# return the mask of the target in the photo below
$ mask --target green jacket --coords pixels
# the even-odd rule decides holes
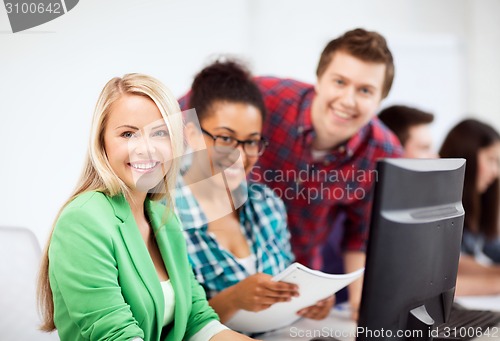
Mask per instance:
[[[145,208],[155,234],[158,245],[175,292],[175,310],[174,321],[163,329],[164,299],[157,273],[135,221],[128,203],[122,195],[111,197],[95,191],[81,194],[64,208],[58,219],[51,239],[49,251],[49,274],[54,302],[54,320],[61,340],[129,340],[139,336],[145,340],[181,340],[191,337],[210,321],[219,318],[209,306],[203,289],[195,280],[188,261],[185,243],[178,219],[173,215],[166,217],[166,207],[146,199]]]

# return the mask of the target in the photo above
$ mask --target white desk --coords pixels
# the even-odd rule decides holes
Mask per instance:
[[[354,340],[354,332],[356,328],[356,323],[350,319],[350,311],[344,307],[342,310],[336,307],[335,307],[326,319],[319,321],[308,319],[301,319],[292,325],[260,336],[258,338],[265,341],[287,341],[291,340],[302,341],[307,341],[315,337],[321,337],[332,336],[343,341],[350,341]]]
[[[350,312],[344,307],[335,307],[326,319],[318,321],[307,319],[302,319],[290,326],[259,336],[258,338],[265,341],[288,341],[292,340],[299,341],[307,341],[315,337],[323,337],[332,336],[343,341],[353,341],[355,338],[356,323],[350,319]],[[500,311],[500,295],[496,296],[470,297],[457,298],[456,302],[470,309],[491,310]],[[497,337],[490,337],[484,336],[474,339],[478,341],[487,341],[500,340],[500,326],[499,324]]]
[[[455,300],[456,302],[462,305],[467,308],[472,309],[485,310],[500,311],[500,295],[495,296],[478,296],[456,297]]]

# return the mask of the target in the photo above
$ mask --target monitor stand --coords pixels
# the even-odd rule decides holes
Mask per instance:
[[[414,341],[432,341],[432,334],[431,332],[435,323],[433,319],[428,313],[424,304],[418,307],[411,310],[409,314],[407,326],[407,330],[412,331],[412,336],[407,338],[407,340]]]
[[[407,338],[407,340],[416,341],[432,341],[434,336],[438,335],[433,332],[436,327],[435,321],[429,314],[424,304],[418,307],[410,311],[407,323],[407,330],[414,331],[412,337]],[[441,294],[442,305],[443,309],[444,322],[448,321],[450,316],[452,303],[453,305],[455,286]]]

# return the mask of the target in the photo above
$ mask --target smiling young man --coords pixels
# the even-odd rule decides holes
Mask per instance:
[[[380,34],[356,28],[329,42],[322,53],[317,69],[317,81],[314,86],[290,79],[263,77],[255,79],[264,97],[269,116],[264,123],[263,135],[270,140],[266,152],[262,155],[253,171],[253,178],[268,185],[285,201],[292,239],[292,247],[298,262],[317,269],[322,269],[321,250],[329,236],[336,229],[343,229],[334,234],[340,236],[345,270],[352,271],[364,266],[365,255],[364,250],[370,216],[373,184],[376,180],[375,163],[379,157],[400,157],[402,150],[397,138],[374,117],[381,100],[387,96],[391,87],[394,75],[393,59],[385,40]],[[359,304],[361,293],[361,281],[350,286],[349,296],[355,312]],[[339,262],[334,259],[326,259],[325,262]]]

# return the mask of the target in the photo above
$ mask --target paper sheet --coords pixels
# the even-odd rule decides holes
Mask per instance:
[[[295,313],[303,308],[313,305],[318,301],[332,295],[358,278],[363,274],[364,268],[348,274],[328,274],[318,271],[312,270],[298,263],[294,263],[281,273],[274,277],[273,280],[297,284],[299,287],[299,297],[294,297],[291,301],[277,303],[265,310],[258,312],[252,312],[241,310],[235,314],[231,320],[225,323],[228,327],[237,331],[255,333],[268,331],[281,328],[294,322],[301,317]]]

